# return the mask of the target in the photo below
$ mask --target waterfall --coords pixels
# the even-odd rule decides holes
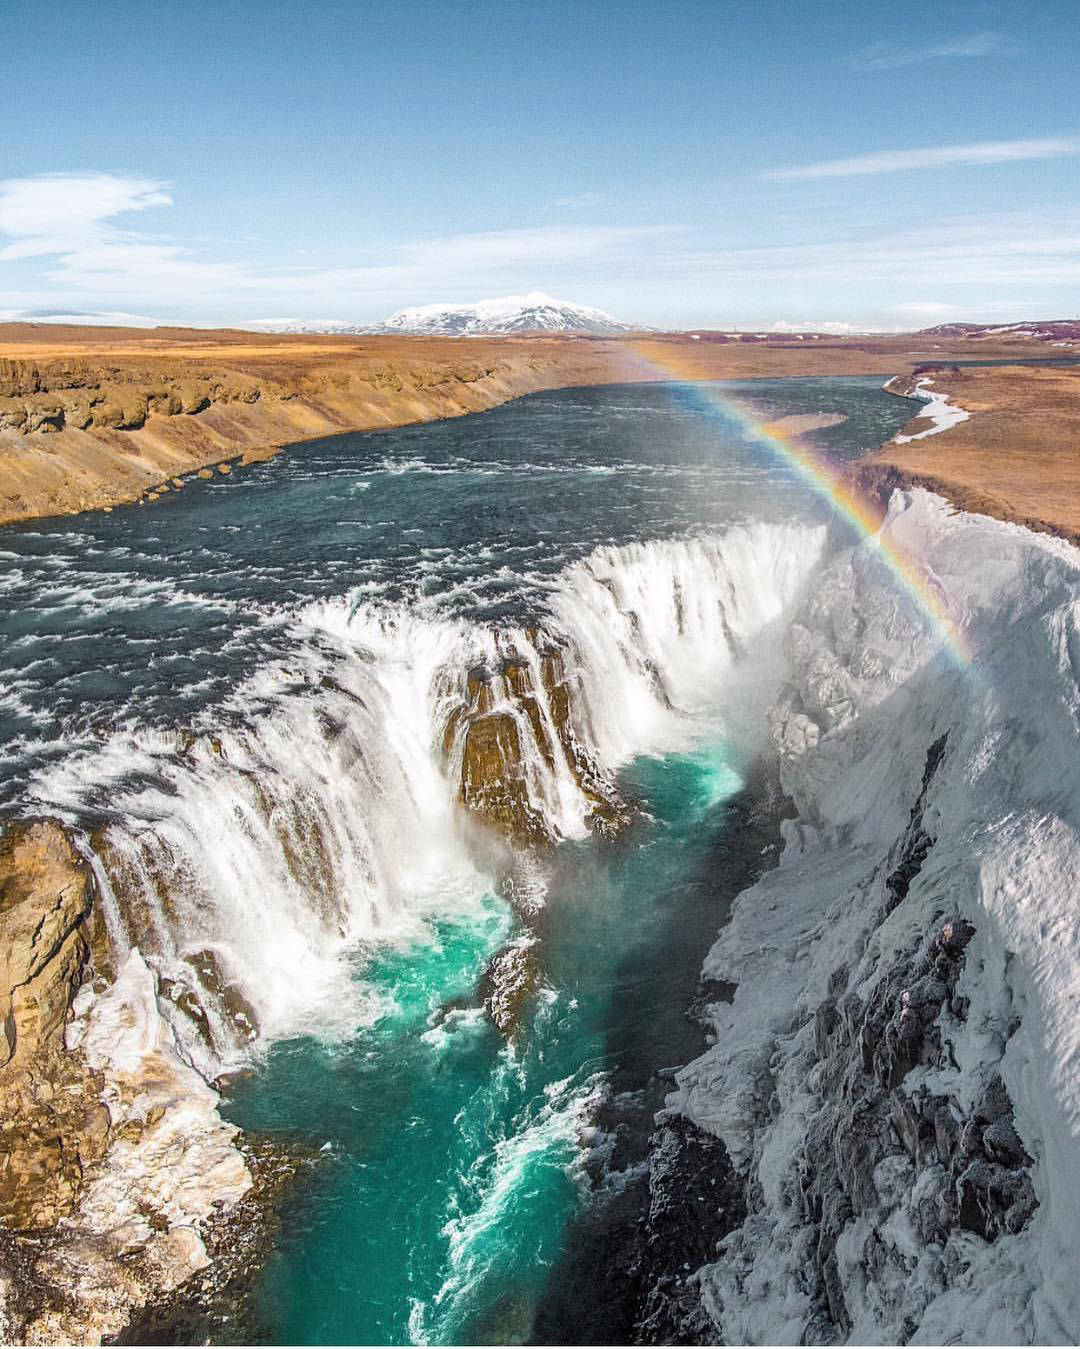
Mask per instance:
[[[192,1062],[208,1073],[241,1063],[254,1042],[312,1029],[344,1030],[379,1012],[346,956],[367,942],[406,941],[422,933],[429,916],[478,901],[492,887],[494,853],[481,837],[492,830],[507,845],[524,851],[624,822],[611,773],[632,755],[681,747],[741,681],[762,688],[779,647],[779,631],[821,559],[827,538],[823,527],[756,524],[712,536],[600,548],[550,581],[536,625],[494,629],[413,607],[340,599],[310,603],[296,613],[282,658],[262,668],[223,705],[191,727],[167,733],[133,729],[43,771],[32,785],[36,801],[86,830],[115,962],[136,944],[158,974],[162,1006]]]

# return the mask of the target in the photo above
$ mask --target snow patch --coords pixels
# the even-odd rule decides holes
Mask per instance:
[[[928,405],[919,417],[931,420],[932,426],[922,431],[909,435],[897,434],[894,438],[895,444],[904,444],[919,440],[944,431],[970,418],[970,412],[950,402],[949,396],[946,392],[934,391],[930,387],[934,381],[928,377],[923,377],[917,381],[911,395],[925,401]]]

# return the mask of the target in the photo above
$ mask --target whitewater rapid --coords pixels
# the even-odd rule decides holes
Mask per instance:
[[[463,809],[461,782],[470,688],[484,671],[484,713],[512,721],[521,747],[520,768],[528,809],[551,841],[585,836],[595,804],[578,768],[585,761],[610,792],[613,772],[633,755],[685,747],[722,723],[733,742],[752,739],[780,677],[782,628],[827,547],[823,526],[760,524],[697,537],[598,549],[552,578],[537,626],[497,628],[350,595],[300,607],[290,628],[288,657],[259,669],[228,701],[181,730],[119,732],[38,772],[28,793],[36,810],[59,814],[80,828],[97,875],[113,958],[119,964],[136,945],[155,970],[166,994],[161,1002],[190,1058],[207,1074],[241,1063],[253,1044],[320,1026],[327,1034],[347,1030],[381,1012],[354,976],[354,954],[373,943],[414,940],[433,916],[476,904],[495,882],[500,864],[475,815]],[[571,727],[562,733],[548,666],[560,672]]]

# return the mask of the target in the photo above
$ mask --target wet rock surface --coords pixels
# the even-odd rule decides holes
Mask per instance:
[[[441,732],[444,754],[460,778],[460,801],[517,846],[533,847],[558,841],[550,820],[558,814],[559,781],[572,783],[584,802],[584,822],[589,831],[612,836],[625,827],[631,817],[627,804],[621,801],[609,775],[604,774],[582,743],[573,725],[574,679],[567,671],[565,651],[545,640],[537,628],[527,631],[528,650],[519,650],[506,642],[498,668],[477,666],[467,672],[460,704],[452,709]]]
[[[50,820],[9,826],[0,842],[0,1008],[3,1019],[0,1079],[0,1223],[14,1232],[47,1230],[74,1208],[86,1169],[104,1154],[110,1119],[99,1099],[101,1078],[64,1050],[64,1031],[72,1000],[87,973],[90,955],[89,924],[93,894],[92,878],[61,827]]]
[[[159,1012],[157,981],[136,951],[118,969],[99,958],[107,952],[91,871],[61,824],[47,820],[9,823],[0,841],[0,1000],[3,1028],[0,1087],[0,1339],[29,1343],[94,1343],[121,1330],[134,1310],[165,1297],[197,1275],[227,1282],[257,1263],[263,1210],[295,1167],[285,1153],[254,1142],[238,1150],[238,1130],[218,1118],[216,1093],[177,1056]]]

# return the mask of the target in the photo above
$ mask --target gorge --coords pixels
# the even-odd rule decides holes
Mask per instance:
[[[880,537],[855,534],[790,469],[683,384],[538,392],[478,418],[310,442],[229,482],[196,478],[150,511],[82,514],[5,531],[3,923],[12,948],[2,1092],[24,1126],[5,1150],[5,1339],[90,1341],[163,1321],[174,1337],[319,1342],[585,1342],[572,1262],[626,1229],[628,1283],[610,1293],[635,1341],[727,1342],[1073,1338],[1080,1316],[1065,1270],[1075,1225],[1069,1161],[1076,1128],[1069,895],[1075,845],[1078,573],[1069,544],[998,520],[956,513],[922,489],[893,492]],[[724,389],[762,419],[807,418],[818,450],[842,465],[887,440],[920,410],[863,375],[750,380]],[[205,1278],[205,1318],[184,1322],[171,1295]],[[919,585],[901,589],[886,556],[893,545],[911,559]],[[236,1250],[242,1230],[267,1233],[260,1259]],[[213,1273],[251,1265],[237,1290]]]

